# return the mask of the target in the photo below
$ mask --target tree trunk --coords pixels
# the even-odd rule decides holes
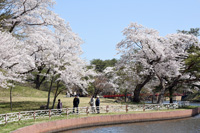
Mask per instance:
[[[165,80],[162,80],[164,79],[158,76],[157,77],[159,78],[160,82],[159,89],[160,87],[160,92],[157,103],[160,104],[162,104],[164,100],[164,96],[166,88],[165,84]]]
[[[152,76],[151,74],[147,76],[143,83],[137,85],[134,91],[134,95],[133,102],[139,103],[140,101],[140,92],[145,85],[151,80]]]
[[[36,90],[37,88],[39,90],[42,83],[45,81],[46,77],[47,76],[43,76],[43,78],[42,78],[40,82],[41,75],[40,77],[40,75],[43,69],[44,68],[38,68],[39,73],[37,74],[35,82],[36,86]],[[50,70],[50,68],[49,68],[46,73],[46,75],[49,74]]]
[[[40,75],[37,75],[36,78],[35,82],[36,88],[37,89],[39,90],[40,86]]]
[[[154,102],[155,96],[155,92],[153,92],[152,99],[152,105]]]
[[[170,103],[173,103],[173,89],[171,88],[169,88],[170,99]]]
[[[13,87],[11,85],[10,90],[10,108],[12,112],[12,91]]]
[[[182,73],[182,75],[179,75],[179,76],[175,78],[173,82],[168,86],[170,87],[167,87],[166,91],[168,89],[169,90],[170,98],[170,103],[173,103],[173,88],[177,85],[179,80],[184,73],[185,73],[193,67],[196,63],[197,62],[193,62],[186,68],[188,69],[185,69]]]
[[[170,98],[170,103],[173,103],[173,88],[177,85],[179,80],[181,76],[180,74],[179,76],[165,89],[168,90],[169,90]]]
[[[162,87],[160,94],[158,98],[158,99],[157,103],[160,104],[162,104],[164,100],[165,87]]]
[[[137,85],[134,91],[134,95],[133,102],[139,103],[140,101],[140,92],[142,88],[138,85]]]
[[[55,93],[53,103],[52,108],[53,110],[55,105],[56,99],[58,95],[57,95],[59,87],[59,81],[57,81],[57,85],[56,92]]]
[[[127,101],[127,88],[125,91],[125,104]]]
[[[50,95],[51,91],[54,78],[54,75],[51,80],[50,89],[49,87],[48,96],[47,105],[47,109],[49,109],[50,97]]]

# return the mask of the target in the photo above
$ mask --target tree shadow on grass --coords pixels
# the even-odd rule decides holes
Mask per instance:
[[[35,110],[39,110],[41,105],[46,105],[46,102],[42,102],[26,101],[23,101],[19,102],[13,102],[12,105],[12,110],[11,112],[10,106],[10,102],[0,102],[0,114],[12,112],[26,111]]]

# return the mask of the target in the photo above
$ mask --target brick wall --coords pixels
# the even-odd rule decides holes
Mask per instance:
[[[54,121],[43,123],[33,125],[21,128],[12,132],[13,133],[36,133],[58,131],[73,129],[75,129],[83,127],[90,127],[98,125],[118,124],[122,123],[135,122],[151,121],[156,120],[162,120],[173,119],[189,117],[196,115],[200,113],[200,107],[198,108],[189,110],[175,111],[160,112],[146,113],[127,114],[117,115],[98,116],[92,117],[86,117],[82,118],[70,119]]]

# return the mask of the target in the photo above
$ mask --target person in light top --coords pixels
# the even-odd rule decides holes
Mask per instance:
[[[92,96],[89,103],[90,103],[92,113],[96,112],[95,111],[95,100],[94,96]]]

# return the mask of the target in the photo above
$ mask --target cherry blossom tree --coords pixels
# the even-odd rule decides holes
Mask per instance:
[[[10,77],[7,75],[12,74],[16,76],[13,76],[17,78],[18,79],[13,78],[12,80],[19,80],[18,76],[22,73],[24,73],[28,70],[35,67],[33,63],[32,62],[32,58],[28,55],[26,54],[27,50],[24,46],[24,43],[20,41],[14,37],[9,33],[4,32],[0,32],[0,54],[1,58],[0,59],[0,63],[1,75],[3,76]],[[1,86],[6,88],[6,81],[4,81],[2,80],[1,84],[0,84]],[[6,78],[1,77],[3,78],[1,79],[6,79]]]
[[[10,2],[7,2],[11,8],[10,7],[10,11],[12,15],[12,17],[8,19],[4,19],[1,23],[2,26],[5,27],[9,28],[9,32],[16,32],[20,29],[22,29],[25,25],[32,26],[43,25],[55,24],[56,21],[55,20],[57,16],[51,9],[55,3],[53,0],[7,0]],[[58,21],[57,22],[58,24]]]
[[[165,90],[167,84],[169,84],[168,79],[172,79],[174,78],[179,79],[181,74],[180,71],[184,66],[184,60],[187,56],[187,48],[193,45],[198,45],[198,40],[195,36],[182,34],[172,34],[165,37],[161,37],[156,30],[146,28],[141,25],[135,23],[131,23],[129,27],[124,29],[123,34],[127,37],[123,40],[117,44],[117,48],[122,55],[121,59],[124,63],[121,65],[135,68],[133,69],[139,77],[137,77],[138,82],[134,90],[134,101],[139,103],[139,95],[142,88],[155,77],[159,80],[159,85],[161,89],[160,98],[163,97]],[[172,86],[174,86],[175,80],[174,81]]]
[[[50,85],[48,93],[47,107],[49,108],[50,94],[52,87],[53,82],[57,82],[60,81],[66,85],[66,87],[74,85],[80,86],[86,93],[85,89],[90,81],[88,77],[85,81],[84,78],[95,74],[93,70],[88,70],[86,67],[86,63],[79,57],[82,53],[80,45],[83,43],[77,34],[73,33],[69,25],[60,17],[51,10],[51,7],[56,3],[52,0],[8,0],[12,8],[10,8],[11,17],[1,20],[0,24],[4,29],[8,29],[9,33],[5,33],[1,32],[0,36],[4,37],[0,39],[2,45],[1,50],[2,52],[7,43],[9,47],[8,51],[1,58],[1,68],[2,68],[0,73],[1,77],[1,86],[6,86],[6,78],[5,74],[12,70],[13,74],[32,74],[29,72],[36,72],[36,83],[38,88],[42,83],[46,79],[50,81]],[[47,73],[42,73],[45,69]],[[43,76],[42,80],[39,76]]]
[[[198,38],[193,35],[188,35],[180,33],[176,34],[171,34],[166,36],[167,40],[168,44],[169,42],[168,48],[171,48],[165,53],[167,62],[164,63],[167,65],[161,65],[163,66],[162,69],[166,71],[165,72],[163,71],[162,73],[163,77],[165,80],[166,84],[163,90],[169,90],[170,98],[170,103],[174,102],[172,101],[172,97],[173,91],[172,89],[177,86],[179,81],[183,79],[188,80],[195,77],[188,75],[188,71],[191,70],[192,67],[198,63],[194,60],[190,63],[187,66],[184,60],[188,58],[190,53],[189,52],[188,50],[194,47],[198,48],[200,46],[199,43]],[[159,103],[161,102],[159,101],[158,101]],[[166,89],[164,89],[165,88],[166,86]],[[160,101],[160,96],[159,99]]]
[[[8,29],[9,32],[16,35],[17,33],[17,37],[22,37],[21,40],[24,41],[27,36],[27,34],[26,30],[30,30],[30,27],[37,30],[37,27],[42,27],[46,26],[47,27],[51,25],[55,27],[59,28],[64,25],[65,25],[64,20],[60,18],[57,14],[50,10],[54,3],[56,3],[51,0],[8,0],[3,2],[2,6],[1,13],[8,12],[11,14],[13,14],[8,17],[4,18],[0,20],[1,25],[4,29]],[[23,52],[23,55],[25,55],[29,56],[35,53],[31,53],[32,52],[38,52],[36,51],[28,51],[29,53]],[[28,45],[25,42],[23,48],[28,48]],[[12,64],[9,65],[11,66],[15,66],[13,65],[19,64],[15,62]],[[33,70],[35,70],[31,68],[27,73]],[[26,64],[30,63],[31,64],[35,64],[31,62],[27,62]],[[33,39],[37,40],[37,37]],[[33,47],[31,46],[29,48],[30,49]],[[22,57],[26,57],[27,56],[22,56]],[[38,41],[42,41],[40,40],[38,39]],[[44,41],[44,40],[45,39],[41,40]],[[36,33],[39,34],[41,33]]]
[[[26,53],[27,49],[24,47],[24,43],[12,36],[12,34],[5,32],[1,32],[0,30],[0,86],[3,88],[10,88],[10,97],[11,111],[12,109],[12,90],[14,86],[14,82],[22,82],[24,78],[25,75],[21,75],[21,74],[26,72],[31,69],[35,67],[33,63],[32,65],[32,58],[28,55]]]
[[[117,48],[122,55],[121,59],[123,63],[129,67],[135,68],[136,75],[138,75],[137,84],[134,90],[134,97],[133,101],[136,102],[140,102],[139,95],[140,97],[140,92],[144,85],[148,83],[152,78],[154,74],[153,71],[153,65],[157,64],[160,60],[160,58],[162,55],[162,51],[163,49],[158,40],[159,36],[158,32],[155,30],[146,28],[141,25],[139,25],[135,23],[131,23],[129,27],[124,29],[123,34],[127,37],[119,43],[117,44]]]

